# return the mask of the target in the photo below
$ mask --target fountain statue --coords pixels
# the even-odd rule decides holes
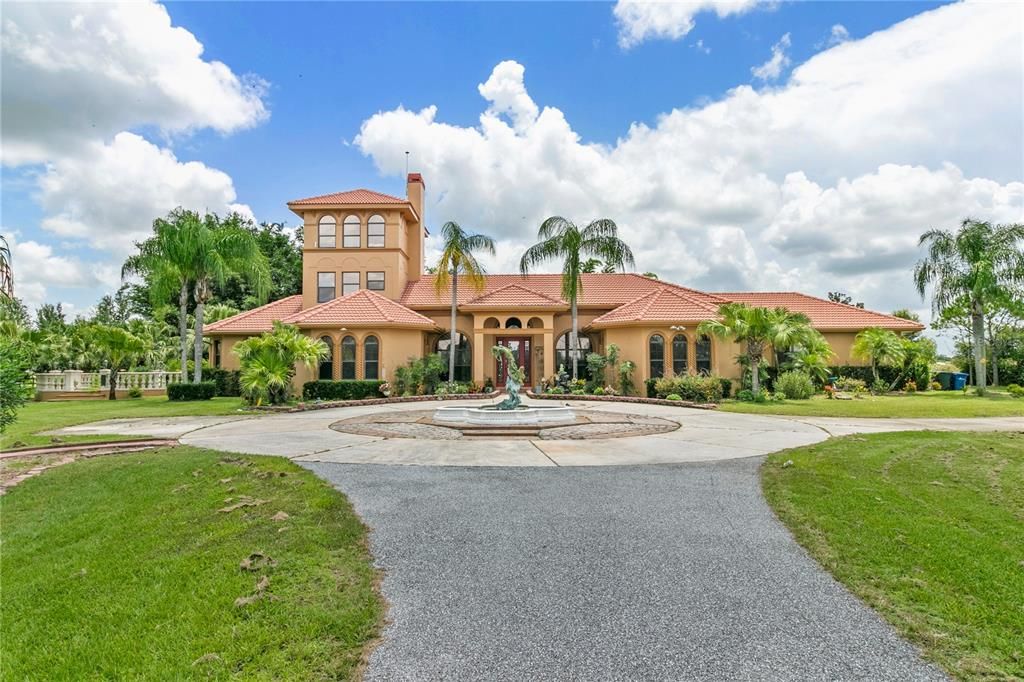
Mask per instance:
[[[494,407],[498,410],[516,410],[520,404],[519,391],[526,379],[525,368],[516,365],[516,359],[511,350],[505,346],[495,345],[491,350],[493,356],[497,359],[503,360],[507,368],[506,392],[508,397]]]

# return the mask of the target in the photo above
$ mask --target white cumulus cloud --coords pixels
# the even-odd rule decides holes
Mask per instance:
[[[514,271],[517,258],[544,218],[555,213],[580,221],[610,216],[636,252],[639,270],[652,270],[669,279],[711,289],[797,288],[821,295],[831,289],[843,289],[880,309],[921,306],[910,279],[918,235],[927,228],[956,225],[965,214],[997,220],[1024,220],[1020,149],[1022,145],[1021,9],[1008,5],[957,4],[929,11],[869,36],[838,45],[797,66],[783,85],[761,91],[741,85],[711,104],[668,111],[652,125],[632,124],[612,146],[584,141],[559,109],[536,104],[526,89],[523,70],[503,62],[480,90],[486,101],[477,126],[459,126],[444,122],[436,105],[415,112],[400,107],[367,118],[354,142],[387,175],[403,172],[405,150],[411,150],[429,184],[427,219],[434,225],[452,218],[502,240],[494,270]],[[949,102],[973,102],[980,106],[949,106]]]
[[[771,53],[771,57],[761,65],[751,68],[751,72],[755,78],[764,81],[778,79],[784,70],[792,62],[786,52],[791,46],[791,42],[790,33],[786,33],[781,37],[779,41],[772,46]]]
[[[173,26],[164,6],[147,1],[114,3],[12,3],[4,6],[0,43],[4,65],[2,86],[3,114],[2,127],[4,164],[11,165],[45,162],[57,156],[73,153],[91,140],[102,139],[139,126],[154,126],[168,134],[184,133],[207,127],[225,133],[253,126],[268,116],[263,100],[266,83],[255,77],[238,76],[222,62],[203,60],[203,45],[186,29]]]
[[[758,0],[698,0],[674,1],[618,0],[613,10],[619,29],[619,43],[622,48],[629,49],[649,39],[660,39],[677,40],[688,34],[694,27],[694,17],[701,12],[712,11],[720,17],[743,13],[752,9],[758,4]]]

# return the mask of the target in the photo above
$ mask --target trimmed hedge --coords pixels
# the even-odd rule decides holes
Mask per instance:
[[[655,383],[655,391],[658,398],[667,399],[669,395],[678,395],[682,400],[700,403],[717,403],[722,399],[723,391],[723,385],[719,377],[698,375],[683,375],[658,379]]]
[[[303,387],[303,399],[308,400],[360,400],[370,398],[381,398],[380,386],[385,382],[378,380],[318,380],[305,383]]]
[[[215,381],[203,381],[199,383],[173,383],[168,385],[167,390],[168,399],[174,401],[184,401],[207,400],[212,399],[216,394],[217,390]]]
[[[203,369],[203,376],[212,381],[216,384],[216,392],[217,396],[230,397],[241,397],[240,378],[240,370],[230,370],[219,368]]]

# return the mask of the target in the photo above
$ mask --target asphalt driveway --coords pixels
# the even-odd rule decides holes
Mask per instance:
[[[372,551],[384,573],[383,592],[390,603],[389,624],[366,672],[369,680],[682,680],[928,680],[945,678],[877,617],[808,558],[770,512],[759,491],[757,471],[761,457],[706,463],[612,467],[524,468],[391,466],[302,462],[346,493],[371,529]]]

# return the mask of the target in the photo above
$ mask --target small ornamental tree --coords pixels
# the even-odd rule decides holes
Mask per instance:
[[[302,363],[312,371],[328,353],[327,345],[323,341],[303,335],[296,326],[275,321],[271,332],[236,343],[233,352],[239,357],[241,366],[240,385],[243,394],[251,404],[260,405],[265,402],[272,404],[283,404],[290,398],[296,363]]]
[[[90,327],[87,331],[95,348],[99,351],[104,362],[110,370],[108,400],[116,400],[116,391],[117,377],[120,371],[125,370],[145,353],[147,349],[145,341],[122,327],[97,324]]]
[[[898,365],[903,362],[906,352],[901,338],[895,332],[876,327],[863,330],[857,334],[852,349],[852,353],[855,357],[869,361],[875,382],[881,381],[878,371],[878,365],[891,366]]]

